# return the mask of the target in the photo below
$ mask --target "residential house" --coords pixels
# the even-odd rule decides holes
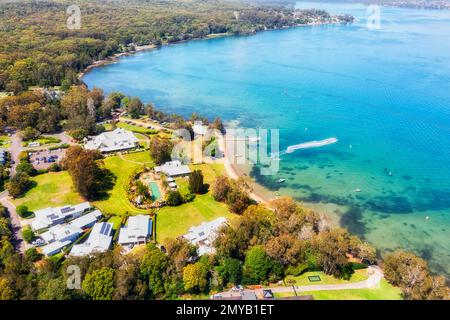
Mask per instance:
[[[62,241],[56,241],[49,244],[43,247],[42,248],[42,252],[47,256],[52,256],[60,252],[61,252],[62,249],[67,246],[70,245],[71,242],[67,240],[67,241],[60,242]]]
[[[102,216],[102,214],[99,210],[95,210],[95,211],[85,214],[78,218],[71,221],[70,224],[73,226],[84,230],[85,229],[91,228]]]
[[[132,132],[122,128],[118,128],[114,130],[109,132],[105,132],[92,138],[86,142],[84,148],[92,150],[98,150],[103,153],[119,151],[125,150],[132,149],[138,146],[138,140]]]
[[[214,248],[212,244],[216,237],[218,231],[220,227],[226,225],[227,221],[225,217],[221,217],[214,220],[200,224],[199,226],[195,226],[190,228],[188,233],[182,236],[186,239],[192,244],[198,246],[198,252],[199,256],[205,254],[209,254],[214,253]]]
[[[152,222],[149,216],[145,215],[138,215],[136,216],[130,216],[128,219],[128,225],[125,227],[121,227],[120,231],[118,243],[123,246],[127,246],[131,247],[135,245],[141,244],[145,244],[149,238],[152,232]]]
[[[184,176],[190,174],[191,172],[190,168],[186,165],[182,164],[179,160],[175,160],[164,163],[163,165],[155,167],[155,172],[162,173],[163,173],[170,177]]]
[[[40,236],[45,242],[49,244],[58,241],[63,242],[68,241],[73,242],[79,237],[83,230],[74,226],[70,224],[63,225],[57,225],[53,226],[47,231],[41,234]]]
[[[55,208],[51,207],[40,210],[34,211],[35,217],[31,225],[31,226],[34,231],[40,230],[55,225],[60,224],[69,219],[77,218],[83,213],[91,207],[89,202],[84,202],[79,204],[60,207]]]
[[[76,256],[80,256],[89,255],[98,252],[105,252],[111,247],[113,228],[113,223],[101,222],[94,225],[92,230],[87,240],[83,243],[74,245],[70,253],[71,255]]]

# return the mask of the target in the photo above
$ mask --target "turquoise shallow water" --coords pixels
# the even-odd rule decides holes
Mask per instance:
[[[392,8],[381,8],[382,22],[380,31],[366,29],[366,9],[363,5],[315,4],[302,3],[303,7],[321,7],[335,13],[352,13],[359,21],[352,26],[318,26],[266,32],[246,37],[231,37],[177,44],[123,58],[118,63],[95,69],[83,77],[86,84],[103,88],[106,92],[119,91],[153,102],[162,110],[187,115],[194,111],[212,117],[219,115],[227,120],[238,120],[243,127],[280,128],[281,148],[303,142],[335,137],[340,140],[335,144],[319,148],[300,150],[282,157],[279,174],[275,176],[260,176],[257,169],[253,171],[255,179],[270,189],[289,195],[330,213],[344,226],[378,246],[383,253],[400,248],[412,250],[426,258],[435,271],[450,275],[450,12]],[[281,177],[287,179],[283,185],[274,182]],[[362,192],[353,192],[358,187]]]

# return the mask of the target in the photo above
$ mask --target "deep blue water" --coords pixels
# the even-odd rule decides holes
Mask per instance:
[[[366,26],[366,7],[358,4],[322,4],[300,4],[304,7],[321,7],[333,13],[351,13],[359,19],[352,26],[318,26],[266,32],[252,36],[223,38],[177,44],[123,58],[118,63],[95,69],[83,77],[86,84],[103,88],[106,92],[119,91],[151,101],[161,110],[189,115],[194,111],[212,118],[217,115],[227,120],[236,120],[243,127],[280,128],[281,148],[297,143],[334,137],[339,139],[338,143],[323,147],[298,151],[282,157],[279,175],[260,177],[256,170],[255,178],[269,189],[293,196],[317,209],[327,211],[345,227],[378,246],[383,253],[400,248],[414,251],[428,260],[435,271],[450,274],[450,17],[450,11],[419,10],[382,7],[381,30],[369,30]],[[282,176],[287,182],[281,185],[274,181]]]

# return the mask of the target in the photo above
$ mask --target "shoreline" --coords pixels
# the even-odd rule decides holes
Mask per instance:
[[[173,43],[164,43],[158,46],[153,44],[139,46],[135,46],[135,50],[127,52],[114,53],[114,54],[103,59],[95,61],[91,64],[86,67],[81,71],[77,74],[77,78],[80,82],[84,83],[82,79],[87,73],[98,67],[104,66],[118,62],[121,57],[131,56],[137,53],[161,48],[166,46],[175,45],[188,42],[195,41],[200,41],[235,36],[249,36],[256,35],[257,33],[290,29],[303,27],[326,26],[342,25],[346,25],[349,23],[341,22],[335,22],[321,23],[311,22],[313,23],[300,24],[270,29],[259,30],[252,33],[246,34],[220,33],[215,33],[209,34],[204,37],[178,41]],[[356,19],[354,16],[354,22]]]
[[[144,45],[142,46],[137,46],[136,45],[135,50],[128,52],[124,52],[116,53],[112,55],[101,60],[94,61],[93,63],[88,66],[78,73],[77,77],[79,81],[82,81],[82,78],[89,72],[93,69],[97,67],[99,67],[111,64],[117,62],[121,57],[130,56],[143,51],[152,50],[158,48],[158,46],[154,45]]]
[[[336,22],[331,21],[326,23],[315,22],[290,26],[285,26],[277,28],[260,30],[253,33],[238,35],[231,33],[224,33],[210,34],[204,37],[178,41],[174,43],[164,43],[159,46],[150,44],[151,45],[135,46],[135,50],[127,52],[116,53],[111,56],[105,58],[94,62],[81,71],[78,75],[78,80],[85,84],[82,79],[86,74],[96,68],[118,62],[121,57],[131,56],[138,53],[150,50],[159,49],[165,46],[176,45],[192,41],[201,41],[233,36],[251,36],[261,32],[277,31],[303,27],[325,26],[346,25],[350,24],[342,21]],[[221,148],[224,152],[223,164],[225,168],[226,175],[230,178],[235,179],[244,178],[251,190],[248,195],[257,203],[261,203],[269,207],[272,200],[279,198],[279,196],[268,190],[266,190],[264,186],[254,181],[245,173],[240,171],[227,154],[224,140],[225,136],[218,137]],[[300,204],[308,209],[312,209],[312,208],[302,203]]]
[[[222,135],[218,137],[219,149],[223,150],[224,156],[222,159],[223,164],[225,168],[226,173],[229,178],[236,180],[243,176],[236,167],[236,165],[232,162],[227,153],[225,140],[225,136]],[[250,197],[257,202],[269,206],[270,201],[274,199],[269,198],[265,195],[261,194],[262,193],[254,190],[256,185],[256,189],[264,187],[252,181],[246,181],[249,185],[251,189],[251,192],[249,192]]]

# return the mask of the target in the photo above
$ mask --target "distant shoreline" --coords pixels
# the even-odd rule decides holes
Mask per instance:
[[[174,45],[191,41],[198,41],[233,36],[239,36],[231,33],[220,33],[216,34],[210,34],[205,37],[179,41],[174,43],[165,43],[160,46],[152,45],[136,46],[135,50],[127,52],[113,54],[113,55],[101,60],[96,61],[87,67],[81,72],[78,75],[78,80],[84,83],[82,79],[86,74],[95,68],[111,64],[117,62],[121,57],[133,55],[140,52],[151,50],[158,49],[164,46]],[[273,200],[278,197],[273,195],[271,191],[266,191],[264,186],[254,181],[247,181],[250,179],[245,179],[251,188],[250,197],[257,202],[267,205]],[[223,135],[219,140],[221,144],[221,148],[224,152],[223,162],[227,176],[232,179],[237,179],[241,177],[245,177],[247,175],[242,173],[228,156],[225,148],[224,137]],[[341,25],[346,24],[343,22],[330,22],[326,23],[314,23],[300,24],[293,26],[289,26],[278,28],[262,30],[247,35],[253,35],[260,32],[283,30],[301,27],[306,27],[330,25]]]
[[[82,79],[88,72],[97,67],[103,66],[117,62],[121,57],[133,55],[139,52],[155,49],[159,47],[155,45],[146,45],[142,46],[136,46],[134,51],[126,52],[116,53],[111,56],[105,58],[101,60],[95,61],[91,64],[85,68],[79,73],[78,74],[78,80],[82,81]]]
[[[116,53],[101,60],[95,61],[91,64],[78,73],[77,77],[80,82],[84,83],[82,79],[87,73],[91,71],[95,68],[107,65],[118,62],[120,57],[131,56],[140,52],[152,50],[161,48],[167,46],[179,44],[194,41],[207,40],[225,37],[236,36],[243,36],[254,35],[261,32],[273,31],[291,29],[301,27],[323,26],[326,25],[343,25],[347,23],[341,22],[313,23],[299,24],[292,26],[285,26],[285,27],[260,30],[253,33],[247,34],[238,35],[230,33],[213,33],[208,35],[204,37],[178,41],[173,43],[165,43],[158,46],[153,44],[140,46],[135,46],[135,50],[127,52]]]

